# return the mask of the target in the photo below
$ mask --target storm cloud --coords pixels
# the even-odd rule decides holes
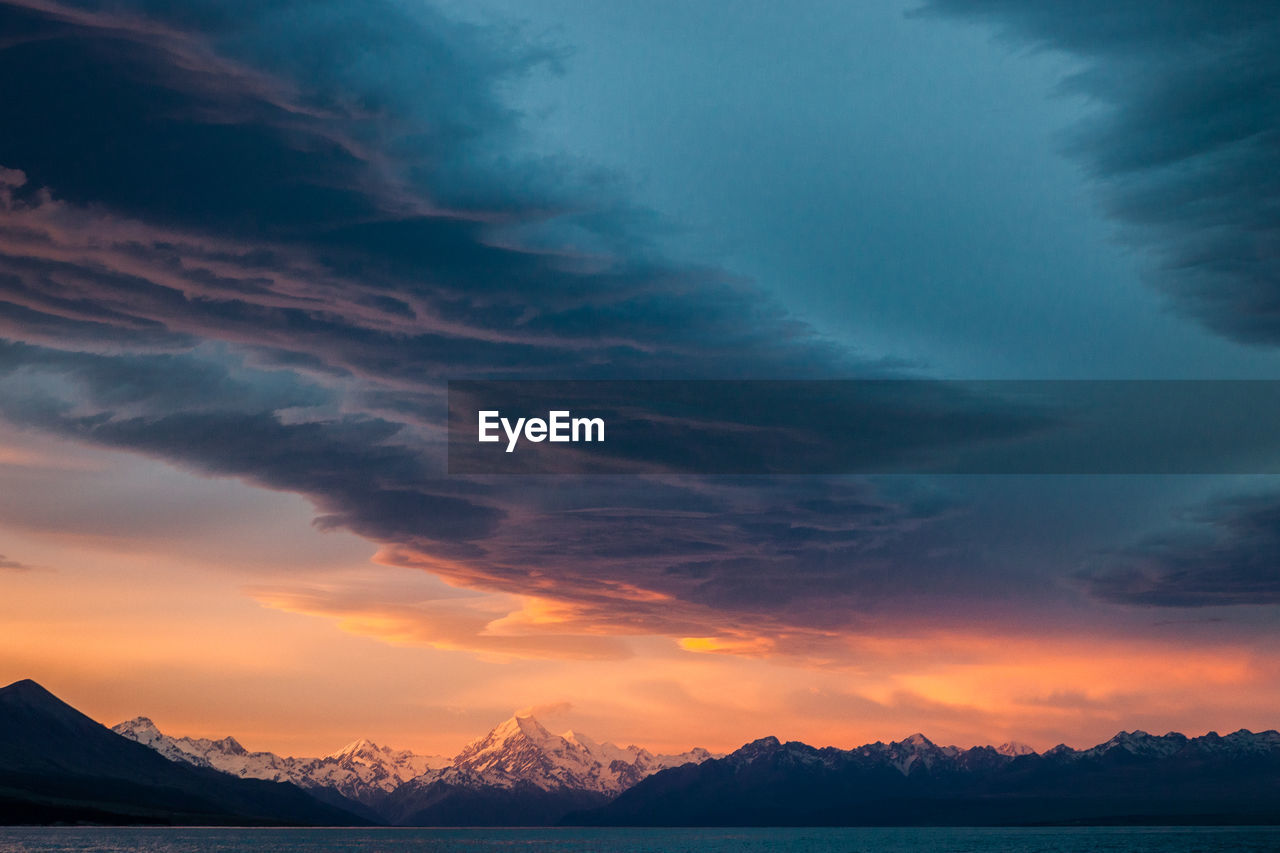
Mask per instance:
[[[894,367],[822,337],[759,290],[720,268],[673,260],[657,248],[652,214],[629,203],[609,177],[571,159],[522,155],[522,116],[502,99],[503,86],[563,60],[561,51],[518,32],[458,23],[421,4],[339,2],[62,4],[23,0],[0,4],[0,336],[0,412],[18,426],[161,459],[184,469],[304,495],[315,505],[319,527],[349,529],[379,544],[379,562],[427,571],[461,586],[554,602],[561,632],[718,637],[722,649],[798,648],[893,613],[922,622],[955,617],[1009,578],[985,563],[974,541],[1000,524],[956,536],[963,509],[936,485],[823,478],[783,480],[652,477],[540,480],[444,476],[445,380],[464,378],[814,378],[899,375]],[[1166,257],[1169,290],[1206,322],[1237,336],[1265,340],[1276,270],[1267,152],[1269,106],[1206,122],[1216,133],[1155,143],[1173,116],[1201,129],[1216,84],[1255,101],[1271,82],[1256,34],[1272,24],[1227,4],[1211,31],[1248,61],[1225,60],[1191,28],[1141,29],[1099,8],[1097,28],[1072,29],[1066,7],[938,2],[945,11],[988,13],[1048,44],[1087,55],[1094,65],[1072,85],[1116,100],[1077,141],[1117,214]],[[302,611],[342,615],[344,607],[409,621],[449,606],[400,607],[375,595],[273,589],[267,597]],[[468,616],[438,632],[451,642],[488,624]],[[1192,66],[1206,74],[1205,87],[1168,101]],[[879,436],[891,450],[905,429]]]
[[[1091,594],[1103,600],[1127,605],[1188,608],[1224,606],[1269,605],[1280,603],[1280,497],[1265,494],[1224,499],[1200,507],[1186,516],[1181,526],[1155,535],[1099,560],[1082,578]]]
[[[560,481],[535,483],[443,477],[443,379],[462,377],[788,377],[885,373],[885,367],[823,340],[748,284],[715,269],[672,262],[655,250],[645,231],[647,215],[604,191],[588,169],[511,154],[518,118],[495,94],[501,82],[557,55],[514,35],[452,23],[430,10],[380,3],[377,16],[340,3],[134,8],[34,3],[5,5],[0,104],[11,118],[0,142],[0,331],[0,384],[5,416],[19,426],[166,460],[185,469],[303,494],[318,508],[318,526],[346,528],[383,545],[381,562],[426,569],[460,585],[563,602],[559,620],[582,631],[694,633],[821,630],[858,621],[857,611],[887,597],[901,559],[891,551],[947,510],[936,498],[886,494],[857,482]],[[819,591],[844,603],[811,613]]]
[[[1151,282],[1170,296],[1178,310],[1222,334],[1243,342],[1267,345],[1280,344],[1280,51],[1280,7],[1250,0],[1189,0],[1151,5],[1140,0],[1023,3],[1016,0],[930,0],[927,10],[992,23],[1013,40],[1075,57],[1081,67],[1063,82],[1064,92],[1085,96],[1095,108],[1093,116],[1069,132],[1066,151],[1085,166],[1107,209],[1129,240],[1149,251],[1157,259]]]

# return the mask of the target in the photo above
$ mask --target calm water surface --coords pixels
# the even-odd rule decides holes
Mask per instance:
[[[765,851],[788,853],[913,853],[918,850],[945,853],[1038,853],[1092,853],[1096,851],[1170,851],[1174,853],[1215,853],[1219,851],[1280,851],[1280,827],[1248,827],[1092,828],[1003,829],[935,828],[773,829],[245,829],[202,828],[0,828],[0,853],[117,853],[128,850],[149,853],[228,853],[232,851],[282,851],[286,853],[405,853],[511,853],[524,850],[545,853],[750,853]]]

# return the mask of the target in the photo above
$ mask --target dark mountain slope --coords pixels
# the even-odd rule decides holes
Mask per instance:
[[[368,823],[345,810],[321,803],[293,785],[240,779],[215,771],[171,762],[149,748],[118,735],[67,705],[35,682],[26,679],[0,689],[0,823],[98,822],[103,823],[346,825]]]
[[[823,749],[766,738],[750,744],[724,758],[668,770],[645,779],[603,807],[571,814],[564,823],[590,825],[984,825],[1171,823],[1234,824],[1280,824],[1280,734],[1239,732],[1223,737],[1213,734],[1191,739],[1176,733],[1157,738],[1140,732],[1124,733],[1101,745],[1081,752],[1061,746],[1042,755],[1006,756],[987,746],[965,750],[935,746],[919,735],[896,744],[872,744],[851,750]]]

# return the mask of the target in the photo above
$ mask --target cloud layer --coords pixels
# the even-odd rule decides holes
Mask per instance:
[[[319,526],[348,528],[383,545],[383,561],[432,571],[458,584],[559,603],[531,619],[513,612],[504,630],[557,622],[576,632],[705,635],[821,630],[858,621],[850,602],[882,598],[895,560],[890,546],[941,512],[935,500],[881,495],[869,485],[835,482],[775,484],[645,480],[509,484],[443,476],[443,379],[464,376],[811,376],[881,369],[821,340],[745,284],[716,271],[665,261],[644,236],[644,216],[599,190],[591,175],[555,162],[513,162],[505,147],[518,119],[494,94],[503,79],[555,56],[510,35],[454,24],[429,11],[382,3],[353,30],[350,7],[337,3],[229,8],[222,4],[121,9],[34,3],[5,4],[0,104],[13,119],[0,144],[0,305],[0,388],[5,416],[19,425],[167,460],[183,468],[303,494],[317,506]],[[303,610],[336,612],[334,594],[302,590],[272,599]],[[338,595],[355,613],[372,604]],[[814,612],[818,599],[845,603]]]
[[[421,5],[346,2],[114,4],[0,3],[0,324],[0,411],[12,423],[309,498],[324,529],[346,528],[379,544],[382,563],[428,571],[457,585],[510,597],[505,613],[397,598],[397,592],[318,585],[257,590],[274,607],[341,618],[365,633],[499,653],[610,657],[627,653],[610,638],[593,651],[574,638],[658,634],[684,639],[688,649],[746,654],[822,651],[834,636],[895,620],[900,629],[964,620],[997,590],[1011,598],[1052,599],[1061,589],[994,564],[984,537],[1001,534],[998,517],[961,530],[964,510],[936,483],[650,478],[539,481],[444,477],[444,381],[453,378],[797,378],[887,374],[888,367],[823,339],[748,284],[718,270],[670,260],[655,248],[650,215],[629,205],[609,180],[576,162],[520,155],[521,116],[501,99],[503,84],[559,60],[559,52],[517,33],[456,23]],[[1109,103],[1075,143],[1121,218],[1167,262],[1162,284],[1205,323],[1246,340],[1279,337],[1274,196],[1274,58],[1264,50],[1275,20],[1250,6],[1194,4],[1179,26],[1151,26],[1136,4],[1098,6],[1086,17],[1066,6],[939,1],[943,11],[989,16],[1038,42],[1082,55],[1090,65],[1071,85]],[[1096,596],[1125,603],[1182,603],[1168,589],[1196,571],[1174,567],[1104,572],[1090,582]]]
[[[1202,507],[1185,520],[1188,524],[1146,539],[1103,560],[1083,576],[1090,592],[1102,599],[1124,604],[1164,607],[1262,606],[1280,603],[1280,504],[1275,496],[1266,494],[1220,500]]]
[[[1083,67],[1063,83],[1066,91],[1087,97],[1097,108],[1095,116],[1072,131],[1067,151],[1086,166],[1110,213],[1134,242],[1148,249],[1159,261],[1152,283],[1169,294],[1180,311],[1220,333],[1245,342],[1269,345],[1280,343],[1280,117],[1280,56],[1274,48],[1280,37],[1280,8],[1248,0],[1192,0],[1156,6],[1139,0],[1023,3],[1012,0],[929,0],[928,10],[991,22],[1014,39],[1077,57]]]

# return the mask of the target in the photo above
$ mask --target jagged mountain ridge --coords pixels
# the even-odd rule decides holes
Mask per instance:
[[[269,753],[248,753],[232,738],[213,740],[169,738],[140,725],[131,726],[134,736],[187,762],[202,757],[212,765],[229,754],[265,773],[281,767],[306,777],[300,784],[312,791],[335,790],[334,779],[355,779],[361,796],[349,797],[370,806],[384,822],[403,825],[531,825],[561,822],[610,825],[969,824],[1160,822],[1187,821],[1280,822],[1280,733],[1241,730],[1225,736],[1121,732],[1098,746],[1077,750],[1063,744],[1041,753],[1017,742],[967,748],[937,745],[922,734],[845,749],[761,738],[724,757],[697,750],[677,755],[656,755],[637,747],[600,743],[580,733],[551,734],[532,716],[516,715],[474,741],[445,763],[394,785],[390,774],[370,781],[337,773],[344,759],[359,759],[363,766],[409,755],[361,741],[322,759],[282,759]]]
[[[1280,823],[1280,734],[1272,730],[1256,733],[1243,729],[1225,736],[1213,732],[1193,738],[1174,732],[1159,737],[1141,731],[1123,732],[1095,747],[1079,750],[1062,745],[1039,754],[1021,747],[938,747],[920,734],[889,744],[879,742],[845,750],[762,738],[722,758],[662,772],[644,779],[602,807],[569,815],[565,823],[605,825],[991,825],[1067,823]]]
[[[448,759],[441,756],[423,755],[381,747],[365,739],[358,740],[335,752],[319,758],[283,757],[270,752],[249,752],[233,737],[215,739],[165,736],[148,717],[138,717],[112,727],[115,732],[150,747],[171,760],[214,769],[240,777],[293,783],[305,788],[330,788],[351,799],[370,805],[379,793],[389,793],[404,782],[448,765]]]
[[[388,797],[381,808],[391,822],[409,825],[433,825],[457,823],[480,825],[525,824],[554,824],[570,812],[601,805],[637,781],[663,769],[703,761],[713,757],[703,748],[676,755],[655,755],[634,745],[623,748],[610,743],[600,743],[576,731],[554,736],[531,716],[517,714],[462,749],[449,767],[411,780]]]
[[[1186,735],[1123,731],[1098,746],[1078,750],[1062,745],[1040,754],[1020,744],[963,748],[936,745],[920,733],[892,743],[877,742],[846,750],[761,738],[724,757],[706,756],[702,750],[679,756],[654,756],[638,748],[601,744],[579,734],[552,735],[530,717],[515,717],[469,745],[448,764],[395,786],[383,779],[367,788],[381,792],[379,819],[403,824],[504,825],[562,822],[623,825],[668,825],[1146,823],[1280,823],[1280,732]],[[168,738],[145,719],[129,721],[130,739],[108,731],[29,681],[0,690],[0,711],[7,715],[0,752],[11,790],[0,799],[10,818],[32,821],[73,819],[175,822],[243,820],[265,822],[287,820],[325,822],[342,813],[311,802],[295,787],[255,779],[235,780],[212,765],[221,756],[257,757],[260,770],[276,758],[286,767],[316,762],[331,768],[408,760],[409,755],[361,741],[321,759],[281,759],[268,753],[250,753],[232,737],[219,740]],[[622,787],[630,776],[665,766],[616,794],[573,786]],[[334,788],[316,784],[313,795],[339,797]]]
[[[699,748],[677,755],[656,755],[633,745],[623,748],[610,743],[601,743],[579,733],[551,734],[532,716],[517,714],[464,748],[447,767],[426,779],[458,783],[468,782],[507,788],[523,782],[545,790],[561,788],[617,793],[654,772],[687,763],[697,763],[712,757],[707,750]]]
[[[215,769],[241,777],[293,782],[305,788],[330,788],[367,805],[375,805],[386,795],[409,782],[421,789],[437,783],[453,787],[511,789],[521,786],[547,791],[568,790],[613,795],[658,770],[711,758],[709,751],[700,748],[674,755],[656,755],[637,746],[619,747],[611,743],[601,743],[579,733],[552,734],[530,715],[515,715],[471,743],[452,759],[384,748],[366,740],[357,741],[332,754],[319,758],[283,757],[270,752],[249,752],[231,736],[217,740],[164,735],[151,720],[143,716],[116,725],[112,731],[148,746],[173,760]]]

